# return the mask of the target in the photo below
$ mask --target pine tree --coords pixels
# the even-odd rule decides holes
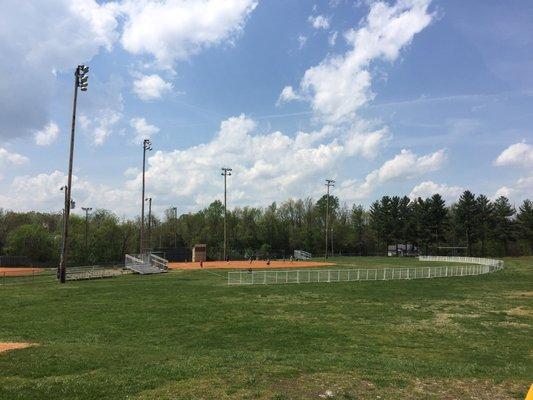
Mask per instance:
[[[517,221],[520,237],[528,242],[530,254],[533,254],[533,202],[527,198],[520,207],[517,216]]]
[[[506,197],[502,196],[494,201],[493,224],[491,228],[491,237],[498,242],[502,244],[504,250],[503,255],[506,256],[508,252],[508,243],[515,239],[515,223],[512,219],[516,212],[514,208]]]
[[[472,245],[475,238],[477,218],[477,209],[476,200],[474,194],[467,189],[460,197],[456,205],[455,212],[456,222],[456,226],[458,230],[458,237],[464,236],[466,242],[468,255],[472,256]]]

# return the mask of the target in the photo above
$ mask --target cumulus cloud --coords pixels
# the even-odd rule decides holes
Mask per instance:
[[[113,4],[106,3],[100,4],[93,0],[60,0],[31,2],[31,5],[14,0],[4,0],[0,17],[0,52],[3,56],[0,65],[0,137],[6,139],[29,135],[42,128],[49,120],[48,108],[54,93],[55,78],[53,72],[71,69],[81,61],[88,61],[103,48],[109,50],[118,36],[116,29],[118,25]],[[27,77],[39,77],[39,84],[35,85],[35,80]]]
[[[314,111],[321,119],[329,123],[341,123],[353,119],[357,110],[363,105],[373,99],[374,95],[371,90],[372,79],[369,69],[370,62],[380,59],[388,61],[396,61],[401,49],[410,44],[414,36],[428,26],[432,19],[432,15],[428,11],[430,0],[402,0],[393,5],[382,2],[373,3],[367,16],[358,29],[351,29],[344,33],[344,37],[350,49],[344,54],[325,58],[320,64],[307,70],[300,83],[300,92],[309,100]]]
[[[148,123],[145,118],[136,117],[130,120],[130,125],[134,130],[134,140],[133,138],[134,143],[142,143],[144,139],[150,139],[154,135],[158,133],[160,129],[157,127]]]
[[[454,201],[458,199],[463,192],[464,192],[465,188],[458,186],[452,186],[445,184],[439,184],[432,181],[424,181],[414,187],[409,195],[410,199],[416,199],[420,197],[424,199],[430,197],[434,194],[440,194],[444,198],[449,201]]]
[[[533,167],[533,146],[525,142],[519,142],[521,143],[516,143],[510,146],[506,149],[498,156],[494,162],[494,165],[499,166],[519,166],[527,168],[529,167]]]
[[[401,182],[421,176],[429,172],[435,171],[441,168],[447,159],[446,152],[442,149],[430,154],[419,156],[404,148],[401,152],[391,159],[383,163],[381,167],[372,171],[368,174],[363,182],[351,179],[340,182],[338,191],[340,196],[347,199],[359,199],[368,198],[378,186],[388,182]]]
[[[60,130],[58,126],[54,121],[50,121],[47,125],[45,125],[42,129],[35,132],[34,135],[34,139],[36,144],[42,146],[47,146],[52,144],[57,138],[59,134]]]
[[[291,86],[286,86],[282,91],[277,101],[276,105],[280,105],[286,102],[287,102],[300,99],[300,98],[295,92]]]
[[[533,175],[528,175],[520,178],[512,184],[508,186],[503,186],[499,188],[496,192],[494,196],[496,198],[500,196],[504,196],[513,200],[517,202],[523,200],[527,198],[531,199],[533,194]]]
[[[122,10],[127,16],[121,38],[121,42],[124,48],[131,53],[140,55],[145,54],[153,56],[160,67],[171,68],[175,61],[188,59],[192,55],[196,54],[204,48],[224,42],[231,42],[237,35],[241,33],[248,17],[258,4],[256,0],[227,0],[223,1],[213,0],[194,1],[176,0],[146,1],[127,1],[123,3]]]
[[[80,62],[87,63],[103,50],[111,51],[118,40],[127,51],[133,54],[154,56],[156,66],[171,68],[176,61],[186,59],[207,47],[224,43],[231,44],[242,31],[248,17],[257,5],[256,0],[143,0],[139,1],[127,0],[100,2],[93,0],[63,0],[35,1],[29,4],[14,0],[4,0],[0,17],[0,53],[4,56],[0,66],[0,77],[4,77],[0,82],[0,138],[7,139],[29,135],[42,128],[49,121],[49,105],[57,87],[57,73],[71,70]],[[156,98],[168,89],[168,82],[144,81],[140,88],[142,98]],[[35,85],[30,76],[40,76],[39,85]],[[100,129],[98,138],[106,137],[104,131]],[[94,87],[91,82],[90,90],[94,94]]]
[[[0,179],[3,179],[3,174],[5,170],[8,166],[12,166],[21,165],[28,162],[30,160],[24,156],[17,153],[12,152],[0,146]]]
[[[0,197],[0,207],[20,211],[32,210],[45,211],[61,210],[63,206],[64,195],[60,188],[66,184],[67,176],[62,172],[56,170],[48,174],[44,173],[17,177],[13,180],[6,195]],[[79,206],[72,212],[81,212],[81,205],[88,204],[96,208],[104,208],[122,212],[131,215],[135,215],[137,211],[137,191],[126,190],[122,188],[118,189],[110,186],[94,184],[73,174],[72,197]],[[33,193],[29,197],[27,193]]]
[[[166,151],[158,151],[148,159],[147,179],[150,191],[163,201],[179,198],[183,204],[189,204],[193,207],[203,207],[208,202],[220,197],[222,181],[216,179],[220,167],[226,165],[233,168],[233,176],[229,180],[232,204],[265,204],[284,197],[307,196],[316,189],[316,177],[327,173],[336,168],[349,157],[358,156],[373,156],[381,142],[381,136],[387,134],[381,131],[363,133],[355,130],[342,134],[334,127],[326,126],[317,131],[309,132],[299,132],[292,137],[278,131],[267,133],[257,133],[256,122],[244,115],[223,120],[219,130],[211,141],[182,150]],[[127,182],[126,189],[139,188],[141,178],[139,173],[134,179]]]
[[[319,16],[309,16],[308,20],[315,29],[328,29],[330,25],[330,23],[329,18],[322,15],[317,15]]]
[[[172,90],[173,84],[162,79],[159,75],[155,74],[149,75],[141,75],[133,82],[133,90],[138,97],[143,101],[147,101],[161,98],[163,94],[164,94]]]

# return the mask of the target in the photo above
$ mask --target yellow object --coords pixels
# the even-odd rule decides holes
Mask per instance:
[[[533,383],[530,387],[530,388],[527,395],[526,396],[525,400],[533,400]]]

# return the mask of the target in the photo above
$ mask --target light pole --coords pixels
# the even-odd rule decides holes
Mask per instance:
[[[82,210],[85,211],[85,260],[87,264],[88,258],[88,216],[89,212],[93,209],[90,207],[82,207]]]
[[[227,176],[231,176],[231,173],[232,169],[230,168],[224,167],[220,169],[223,171],[220,175],[224,176],[224,235],[223,254],[223,258],[225,262],[227,259]]]
[[[177,207],[172,207],[171,209],[173,213],[174,225],[174,248],[177,248]]]
[[[335,181],[331,179],[326,179],[326,183],[325,186],[327,187],[326,208],[325,229],[325,257],[327,260],[328,254],[328,233],[329,213],[329,203],[330,191],[330,187],[334,187],[334,185]]]
[[[151,197],[147,197],[144,201],[148,201],[149,206],[148,211],[148,238],[147,236],[148,250],[150,253],[151,249],[151,215],[152,203],[152,199]]]
[[[142,179],[142,192],[141,207],[140,242],[140,254],[143,254],[144,246],[144,214],[145,192],[145,169],[146,155],[146,151],[151,151],[152,149],[151,145],[153,145],[149,139],[143,139],[143,156]]]
[[[61,283],[65,283],[66,279],[67,250],[68,238],[68,233],[71,199],[72,177],[75,130],[76,111],[78,88],[82,91],[87,91],[88,83],[88,75],[89,67],[84,65],[78,65],[75,70],[73,108],[71,128],[70,147],[67,184],[65,190],[66,194],[65,205],[65,211],[63,225],[63,237],[60,262],[59,271],[59,279]]]

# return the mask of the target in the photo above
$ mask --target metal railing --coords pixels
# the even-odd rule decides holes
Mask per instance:
[[[269,270],[228,272],[228,285],[283,284],[294,283],[298,284],[307,283],[328,283],[335,282],[368,281],[433,278],[446,277],[468,276],[486,274],[502,269],[504,265],[501,260],[467,258],[463,257],[420,257],[421,261],[461,262],[469,265],[457,265],[430,267],[407,267],[379,268],[329,269],[319,270],[315,269],[293,270]]]

